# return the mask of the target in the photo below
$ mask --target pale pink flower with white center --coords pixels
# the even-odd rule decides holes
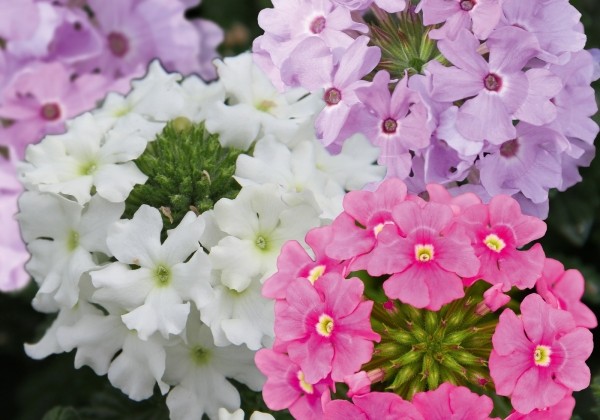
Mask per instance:
[[[529,60],[535,56],[538,50],[535,38],[520,28],[506,27],[492,33],[486,43],[489,50],[489,63],[478,52],[481,43],[470,33],[464,29],[459,33],[454,41],[444,40],[439,42],[438,46],[443,55],[457,67],[445,67],[436,61],[429,62],[427,70],[432,76],[432,98],[437,101],[454,101],[467,99],[458,111],[456,127],[460,134],[470,140],[487,140],[495,144],[513,138],[516,134],[512,122],[512,115],[519,110],[526,113],[521,107],[527,99],[529,86],[528,78],[522,70]]]
[[[326,252],[329,257],[341,260],[358,257],[354,264],[356,266],[365,267],[359,260],[361,255],[369,253],[377,244],[377,237],[387,225],[394,226],[392,215],[392,209],[407,198],[407,189],[405,183],[397,179],[389,179],[380,184],[376,191],[352,191],[346,194],[343,202],[344,212],[337,217],[331,225],[334,233],[333,239],[326,248]]]
[[[529,1],[515,0],[502,0],[502,7],[503,14],[498,27],[509,26],[515,26],[524,29],[535,36],[540,48],[537,58],[554,63],[564,63],[568,61],[571,53],[582,50],[586,41],[586,37],[582,30],[580,22],[581,15],[574,6],[567,1],[561,0],[533,0]]]
[[[487,38],[496,26],[500,19],[502,13],[501,2],[497,0],[422,0],[419,7],[423,12],[423,21],[424,25],[431,25],[446,22],[442,28],[431,31],[431,39],[445,39],[443,38],[455,39],[459,31],[463,28],[471,30],[479,39],[483,40]]]
[[[358,371],[363,364],[370,360],[374,346],[373,341],[379,341],[380,337],[371,328],[370,317],[373,301],[362,301],[364,283],[357,278],[344,279],[339,273],[330,273],[321,277],[312,285],[303,279],[298,279],[288,287],[286,301],[280,301],[276,307],[275,334],[281,340],[287,342],[287,350],[291,360],[299,364],[308,382],[314,383],[330,375],[334,381],[341,382],[344,377]]]
[[[598,324],[595,314],[581,301],[584,291],[585,281],[581,273],[577,270],[573,269],[565,270],[562,263],[553,259],[547,258],[545,261],[542,275],[536,283],[536,291],[552,307],[568,311],[572,314],[578,327],[595,328]]]
[[[536,244],[528,250],[518,250],[528,243],[543,236],[546,230],[546,224],[536,217],[523,215],[517,201],[510,197],[503,195],[492,197],[488,205],[484,204],[472,206],[462,212],[457,222],[458,228],[462,230],[470,237],[472,246],[481,263],[481,267],[479,273],[466,283],[480,279],[492,284],[501,283],[505,292],[516,286],[520,289],[532,288],[541,274],[545,256],[540,244]]]
[[[356,88],[356,95],[360,101],[360,105],[354,106],[344,129],[353,132],[362,132],[369,138],[372,143],[380,149],[379,164],[389,166],[404,155],[410,158],[409,150],[417,150],[429,146],[431,133],[428,127],[428,112],[418,93],[408,88],[408,77],[404,78],[397,83],[392,94],[389,89],[390,75],[385,71],[379,71],[368,86]],[[406,178],[410,171],[410,165],[406,165],[398,174],[398,178]]]
[[[388,298],[397,299],[416,307],[437,310],[443,305],[464,296],[462,277],[471,277],[479,271],[479,262],[467,237],[460,233],[445,235],[444,230],[450,226],[454,216],[451,207],[436,203],[428,203],[423,207],[416,203],[407,201],[396,205],[392,212],[393,220],[403,236],[397,235],[388,230],[381,233],[381,241],[371,255],[367,267],[369,274],[376,276],[392,274],[382,285]]]
[[[365,36],[359,36],[346,50],[337,65],[330,53],[329,49],[321,39],[314,37],[308,38],[299,44],[290,55],[281,68],[282,79],[287,86],[300,86],[312,91],[323,89],[323,99],[325,103],[325,107],[319,115],[315,123],[318,135],[324,145],[328,146],[344,134],[343,129],[349,117],[351,107],[359,101],[356,95],[356,89],[367,84],[362,78],[372,71],[379,62],[382,53],[378,47],[368,47],[369,38]]]
[[[329,377],[315,382],[307,381],[304,373],[298,364],[294,362],[285,354],[268,349],[261,349],[255,356],[256,367],[268,378],[262,390],[262,395],[267,406],[273,410],[282,410],[287,408],[294,417],[302,419],[319,418],[323,415],[321,400],[323,396],[327,397],[329,393],[329,388],[334,384]]]
[[[591,354],[593,347],[593,335],[587,328],[577,327],[571,313],[550,306],[537,294],[526,296],[521,305],[521,314],[519,318],[511,309],[506,309],[501,315],[498,325],[492,338],[493,348],[489,362],[490,374],[494,382],[497,394],[510,397],[512,404],[516,411],[527,414],[536,409],[545,409],[555,405],[573,391],[579,391],[590,385],[590,371],[585,361]]]
[[[422,414],[425,419],[430,420],[464,419],[473,420],[486,420],[490,419],[489,415],[494,407],[492,399],[485,395],[479,395],[462,386],[456,386],[449,383],[443,383],[435,391],[421,392],[414,395],[412,402],[414,407]]]
[[[353,38],[346,31],[368,32],[365,24],[355,22],[352,18],[350,12],[347,8],[336,5],[328,0],[273,0],[273,8],[263,9],[258,16],[258,24],[265,31],[265,35],[259,37],[262,48],[270,57],[274,64],[278,67],[290,56],[295,47],[307,38],[320,38],[329,49],[343,51],[352,44]]]

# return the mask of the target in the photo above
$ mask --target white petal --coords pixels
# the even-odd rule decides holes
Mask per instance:
[[[162,219],[158,210],[146,205],[142,205],[136,212],[131,220],[121,220],[113,224],[109,230],[107,241],[108,247],[112,253],[120,262],[151,268],[153,268],[159,254],[160,246],[160,236],[162,228]]]
[[[194,252],[200,248],[199,241],[205,226],[204,220],[190,211],[185,216],[176,228],[167,231],[167,238],[162,246],[161,255],[163,262],[170,266],[184,261]]]
[[[103,199],[99,195],[95,195],[91,199],[85,212],[82,217],[78,230],[80,237],[80,243],[87,251],[97,251],[102,252],[107,255],[110,255],[106,242],[109,226],[120,218],[125,208],[125,203],[112,203]]]
[[[93,181],[98,194],[109,201],[114,202],[124,202],[136,184],[144,184],[148,178],[133,162],[127,162],[122,164],[106,164],[101,166],[94,174]]]
[[[102,269],[90,273],[93,285],[98,288],[93,295],[93,300],[101,304],[105,303],[110,304],[117,304],[128,310],[134,309],[144,302],[147,296],[154,286],[154,282],[151,271],[145,268],[140,268],[136,270],[131,270],[128,265],[117,262],[108,265]]]

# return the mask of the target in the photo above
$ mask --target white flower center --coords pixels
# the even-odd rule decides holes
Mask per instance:
[[[325,265],[318,265],[320,266],[316,266],[309,271],[309,275],[307,277],[308,280],[314,285],[314,284],[318,278],[319,278],[325,273],[326,267]]]
[[[300,388],[307,394],[313,394],[314,390],[313,385],[312,385],[305,381],[305,376],[303,372],[302,371],[298,371],[297,376],[297,380],[298,378]]]
[[[324,337],[330,337],[332,332],[334,328],[334,322],[332,317],[326,314],[322,314],[319,318],[318,322],[316,325],[316,330],[318,334]]]
[[[211,353],[209,350],[204,348],[200,346],[196,346],[190,350],[190,356],[194,363],[200,366],[207,364],[210,359]]]
[[[161,287],[168,286],[172,278],[171,270],[163,265],[158,265],[154,270],[153,275],[154,273],[154,278],[158,286]]]
[[[488,234],[484,240],[485,245],[491,250],[495,252],[500,253],[506,246],[506,245],[505,241],[495,234]]]
[[[534,349],[534,363],[538,366],[546,367],[550,365],[552,352],[549,346],[539,345]]]
[[[416,244],[415,247],[415,259],[420,262],[428,262],[434,259],[434,246],[431,244]]]

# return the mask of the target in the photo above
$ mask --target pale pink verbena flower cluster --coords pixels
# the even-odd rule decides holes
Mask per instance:
[[[322,95],[326,103],[316,122],[317,135],[330,150],[337,151],[351,133],[363,132],[380,151],[378,162],[387,167],[387,176],[405,180],[411,192],[422,193],[429,182],[458,188],[450,192],[473,191],[487,203],[491,197],[501,194],[512,196],[520,202],[526,213],[545,218],[548,211],[548,191],[554,188],[564,190],[581,180],[577,168],[589,165],[594,153],[593,142],[599,128],[590,118],[598,110],[590,83],[598,77],[595,62],[591,54],[583,49],[586,39],[578,11],[566,0],[422,0],[416,6],[409,1],[273,0],[273,8],[260,12],[259,23],[266,33],[253,42],[258,61],[281,90],[299,86]]]
[[[209,80],[217,76],[211,60],[217,56],[216,48],[223,38],[222,30],[212,22],[203,19],[185,20],[184,11],[199,2],[187,0],[104,0],[100,1],[0,0],[0,147],[3,151],[0,161],[3,175],[0,184],[1,217],[5,222],[5,233],[0,240],[0,248],[3,254],[11,257],[0,265],[0,290],[7,291],[21,288],[28,283],[29,277],[23,270],[23,263],[28,257],[18,233],[18,228],[13,216],[16,212],[16,196],[21,190],[15,180],[14,161],[23,158],[26,146],[37,142],[45,135],[63,133],[67,120],[93,108],[110,91],[125,93],[129,90],[131,78],[142,76],[151,60],[158,57],[166,68],[186,74],[196,73]]]
[[[534,216],[523,215],[517,200],[500,194],[485,204],[473,192],[452,196],[444,187],[434,184],[427,185],[428,200],[407,193],[407,185],[394,177],[381,183],[375,191],[351,191],[344,197],[344,210],[330,225],[310,231],[305,238],[312,251],[310,255],[296,242],[285,243],[277,263],[278,271],[264,283],[263,295],[275,300],[274,347],[257,352],[256,365],[268,377],[262,395],[271,410],[289,409],[296,418],[338,418],[342,417],[432,419],[459,418],[488,419],[494,407],[490,395],[507,396],[514,409],[509,418],[535,418],[536,412],[554,419],[568,419],[574,405],[571,393],[588,387],[591,373],[585,362],[593,350],[591,329],[598,324],[593,312],[581,302],[584,280],[577,270],[566,270],[558,261],[546,258],[540,244],[528,245],[545,234],[546,224]],[[348,385],[348,400],[331,399],[337,382]],[[513,298],[517,290],[529,293],[520,303]],[[511,307],[497,314],[504,305]]]
[[[356,136],[348,143],[351,147],[332,157],[316,139],[311,129],[316,114],[323,105],[319,98],[300,89],[282,96],[247,54],[215,61],[219,79],[208,84],[198,77],[167,73],[155,60],[144,77],[133,82],[129,95],[109,94],[99,108],[67,122],[67,133],[46,136],[39,144],[29,146],[18,172],[26,190],[19,199],[18,221],[31,258],[25,266],[39,287],[32,305],[40,312],[56,314],[55,320],[38,343],[25,345],[28,356],[38,359],[57,353],[75,351],[75,367],[88,366],[98,375],[106,375],[111,384],[136,402],[159,392],[165,396],[171,419],[225,418],[240,407],[240,395],[230,378],[259,393],[265,380],[254,364],[255,351],[273,343],[274,303],[261,295],[262,282],[276,271],[276,261],[283,243],[289,240],[301,241],[310,229],[329,223],[342,209],[343,193],[383,179],[383,168],[375,165],[376,151],[363,136]]]

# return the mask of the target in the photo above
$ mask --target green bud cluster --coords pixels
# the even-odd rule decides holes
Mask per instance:
[[[131,218],[135,212],[143,203],[161,210],[165,227],[176,226],[190,210],[200,213],[211,209],[220,198],[235,198],[241,188],[233,178],[237,158],[243,151],[222,147],[219,142],[218,135],[211,134],[206,131],[203,124],[193,124],[185,118],[180,117],[168,123],[163,131],[154,141],[149,143],[145,151],[135,162],[139,169],[149,177],[146,183],[135,187],[126,201],[125,218]]]
[[[363,366],[362,370],[369,371],[383,369],[384,375],[382,382],[374,385],[374,390],[391,391],[408,400],[416,393],[435,389],[444,382],[485,392],[494,388],[489,375],[488,361],[492,348],[492,336],[498,322],[498,315],[491,313],[481,314],[483,292],[488,285],[479,282],[467,289],[465,297],[445,305],[438,311],[419,309],[399,302],[375,303],[372,314],[372,323],[374,331],[381,335],[381,342],[376,344],[372,360]]]
[[[422,73],[424,65],[434,59],[439,61],[443,64],[448,64],[437,48],[436,42],[429,38],[429,32],[436,26],[424,26],[421,15],[414,12],[414,7],[410,7],[405,11],[395,14],[389,14],[373,5],[371,14],[366,17],[370,30],[371,43],[381,49],[382,57],[376,70],[387,70],[393,78],[402,79],[406,71],[410,75]]]

